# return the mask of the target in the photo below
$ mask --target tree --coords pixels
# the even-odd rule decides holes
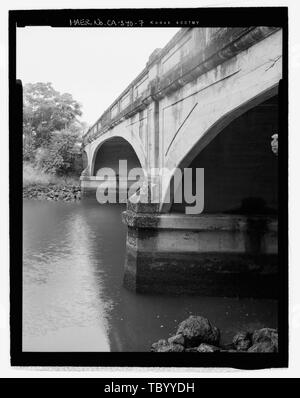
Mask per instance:
[[[51,174],[64,175],[73,172],[75,168],[75,161],[79,151],[78,139],[78,135],[71,130],[62,130],[53,132],[52,136],[47,146],[41,147],[37,149],[35,158],[38,168],[46,172]]]
[[[61,174],[76,173],[80,172],[80,146],[81,136],[85,128],[85,124],[77,119],[77,116],[81,116],[81,105],[73,99],[72,95],[67,93],[62,94],[55,90],[51,83],[29,83],[24,86],[23,115],[23,160],[31,163],[32,166],[52,174]]]
[[[81,115],[81,105],[73,99],[72,95],[67,93],[61,94],[53,88],[51,83],[29,83],[24,86],[23,126],[23,132],[26,142],[26,137],[30,137],[29,141],[32,143],[34,141],[35,147],[37,148],[47,145],[51,140],[52,132],[68,128],[76,121],[76,117]]]

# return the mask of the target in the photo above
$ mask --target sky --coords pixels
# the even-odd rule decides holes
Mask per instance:
[[[52,82],[55,89],[61,93],[66,92],[72,94],[73,98],[82,104],[83,115],[80,119],[92,125],[98,118],[135,77],[143,70],[150,55],[154,49],[163,47],[177,32],[179,28],[66,28],[36,27],[17,28],[17,78],[22,80],[23,84],[30,82]]]

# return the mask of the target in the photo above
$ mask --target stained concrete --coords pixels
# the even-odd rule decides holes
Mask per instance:
[[[147,293],[217,295],[248,297],[277,297],[277,275],[278,271],[277,256],[277,223],[276,218],[263,216],[207,215],[196,217],[191,217],[193,221],[186,223],[187,216],[170,214],[164,215],[149,213],[139,214],[127,210],[122,217],[128,226],[127,247],[124,282],[127,287],[133,291]],[[180,217],[185,221],[180,224]]]

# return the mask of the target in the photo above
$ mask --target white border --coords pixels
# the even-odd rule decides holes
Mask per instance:
[[[273,1],[269,0],[261,1],[224,1],[212,0],[208,1],[190,0],[154,0],[150,1],[142,0],[129,0],[125,2],[120,0],[47,0],[43,1],[31,0],[0,0],[0,87],[1,103],[0,114],[1,150],[0,162],[2,194],[0,198],[1,220],[0,251],[1,256],[0,275],[0,377],[14,378],[67,377],[73,378],[90,377],[94,378],[109,377],[119,378],[130,377],[152,377],[156,378],[167,377],[193,377],[197,378],[206,377],[210,378],[219,377],[269,377],[298,377],[300,366],[300,341],[299,337],[300,327],[300,255],[297,249],[299,238],[300,198],[299,178],[297,173],[300,168],[300,156],[299,100],[300,62],[299,2],[293,1]],[[290,167],[289,175],[290,179],[290,186],[289,190],[290,260],[289,270],[290,274],[290,364],[289,369],[273,369],[250,371],[204,368],[200,369],[134,368],[11,368],[9,361],[9,269],[8,212],[8,9],[94,8],[122,8],[201,7],[234,7],[232,6],[289,6],[289,96],[290,102],[289,107],[290,125],[289,129]]]

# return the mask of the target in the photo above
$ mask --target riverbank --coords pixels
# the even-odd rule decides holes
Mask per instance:
[[[79,184],[57,184],[51,183],[46,185],[42,184],[34,184],[28,185],[23,187],[23,198],[29,199],[44,200],[63,201],[70,202],[79,201],[81,198],[81,189]]]
[[[44,171],[37,168],[28,162],[24,162],[23,167],[23,198],[30,199],[45,200],[62,201],[73,202],[81,199],[81,190],[79,176],[69,175],[59,176],[47,173]]]

